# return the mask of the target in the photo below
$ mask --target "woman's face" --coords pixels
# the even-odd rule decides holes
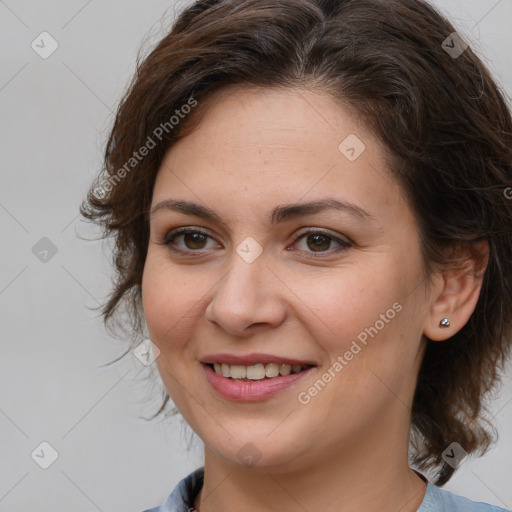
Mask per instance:
[[[382,147],[360,122],[327,96],[300,89],[287,91],[229,88],[222,91],[194,131],[169,149],[156,179],[151,208],[169,200],[193,203],[216,214],[208,218],[161,205],[151,214],[150,239],[142,286],[144,311],[151,339],[161,352],[156,362],[166,388],[181,414],[210,450],[232,463],[280,467],[299,466],[349,450],[376,449],[391,439],[408,439],[410,406],[423,350],[421,338],[430,309],[429,296],[423,274],[416,222],[386,166]],[[206,363],[231,363],[244,356],[252,355],[241,368],[223,367],[236,372],[250,371],[250,378],[243,381],[217,375]],[[260,371],[287,373],[289,368],[281,364],[295,362],[315,365],[308,371],[258,381]],[[337,200],[339,208],[283,209],[291,205]],[[188,228],[192,234],[176,234],[176,228]]]

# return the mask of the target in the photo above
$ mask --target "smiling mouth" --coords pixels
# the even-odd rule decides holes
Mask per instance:
[[[232,380],[241,381],[251,381],[270,380],[275,378],[299,373],[315,366],[308,364],[300,365],[295,365],[274,363],[262,364],[257,364],[249,366],[239,365],[232,365],[224,363],[214,363],[212,364],[207,364],[216,374]]]

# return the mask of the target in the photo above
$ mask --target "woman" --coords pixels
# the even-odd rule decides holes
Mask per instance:
[[[105,153],[105,171],[93,186],[81,211],[115,237],[116,287],[103,311],[107,324],[124,310],[133,323],[132,349],[142,341],[145,323],[156,353],[156,363],[167,392],[159,414],[170,399],[205,444],[205,464],[178,484],[163,505],[150,511],[286,510],[401,511],[500,511],[505,509],[472,501],[437,488],[448,481],[466,455],[487,450],[492,438],[483,423],[484,397],[496,382],[510,351],[512,335],[512,201],[512,119],[502,96],[487,70],[446,19],[421,0],[201,0],[184,10],[170,31],[138,67],[134,80],[120,105]]]

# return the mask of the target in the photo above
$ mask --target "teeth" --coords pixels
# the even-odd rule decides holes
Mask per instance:
[[[282,365],[280,369],[280,375],[285,376],[289,375],[291,373],[292,369],[291,365]]]
[[[239,365],[231,365],[231,377],[236,379],[251,378],[248,374],[249,372],[249,368],[245,366]]]
[[[247,378],[253,380],[260,380],[266,377],[266,370],[264,365],[262,364],[257,364],[250,366],[246,367],[247,369]],[[234,366],[231,366],[232,370],[231,377],[234,378],[238,378],[233,374],[233,370]]]
[[[280,365],[276,363],[270,363],[265,366],[265,374],[267,378],[277,377],[280,373]]]
[[[265,364],[257,364],[249,366],[237,365],[231,365],[223,363],[214,363],[214,369],[217,374],[234,379],[238,379],[261,380],[267,378],[273,378],[279,376],[286,376],[292,374],[298,373],[307,367],[300,365],[294,365],[273,363]]]

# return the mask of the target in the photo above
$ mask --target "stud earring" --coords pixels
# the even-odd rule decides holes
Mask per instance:
[[[448,318],[443,318],[440,322],[439,326],[441,327],[445,327],[445,328],[450,326],[450,322]]]

